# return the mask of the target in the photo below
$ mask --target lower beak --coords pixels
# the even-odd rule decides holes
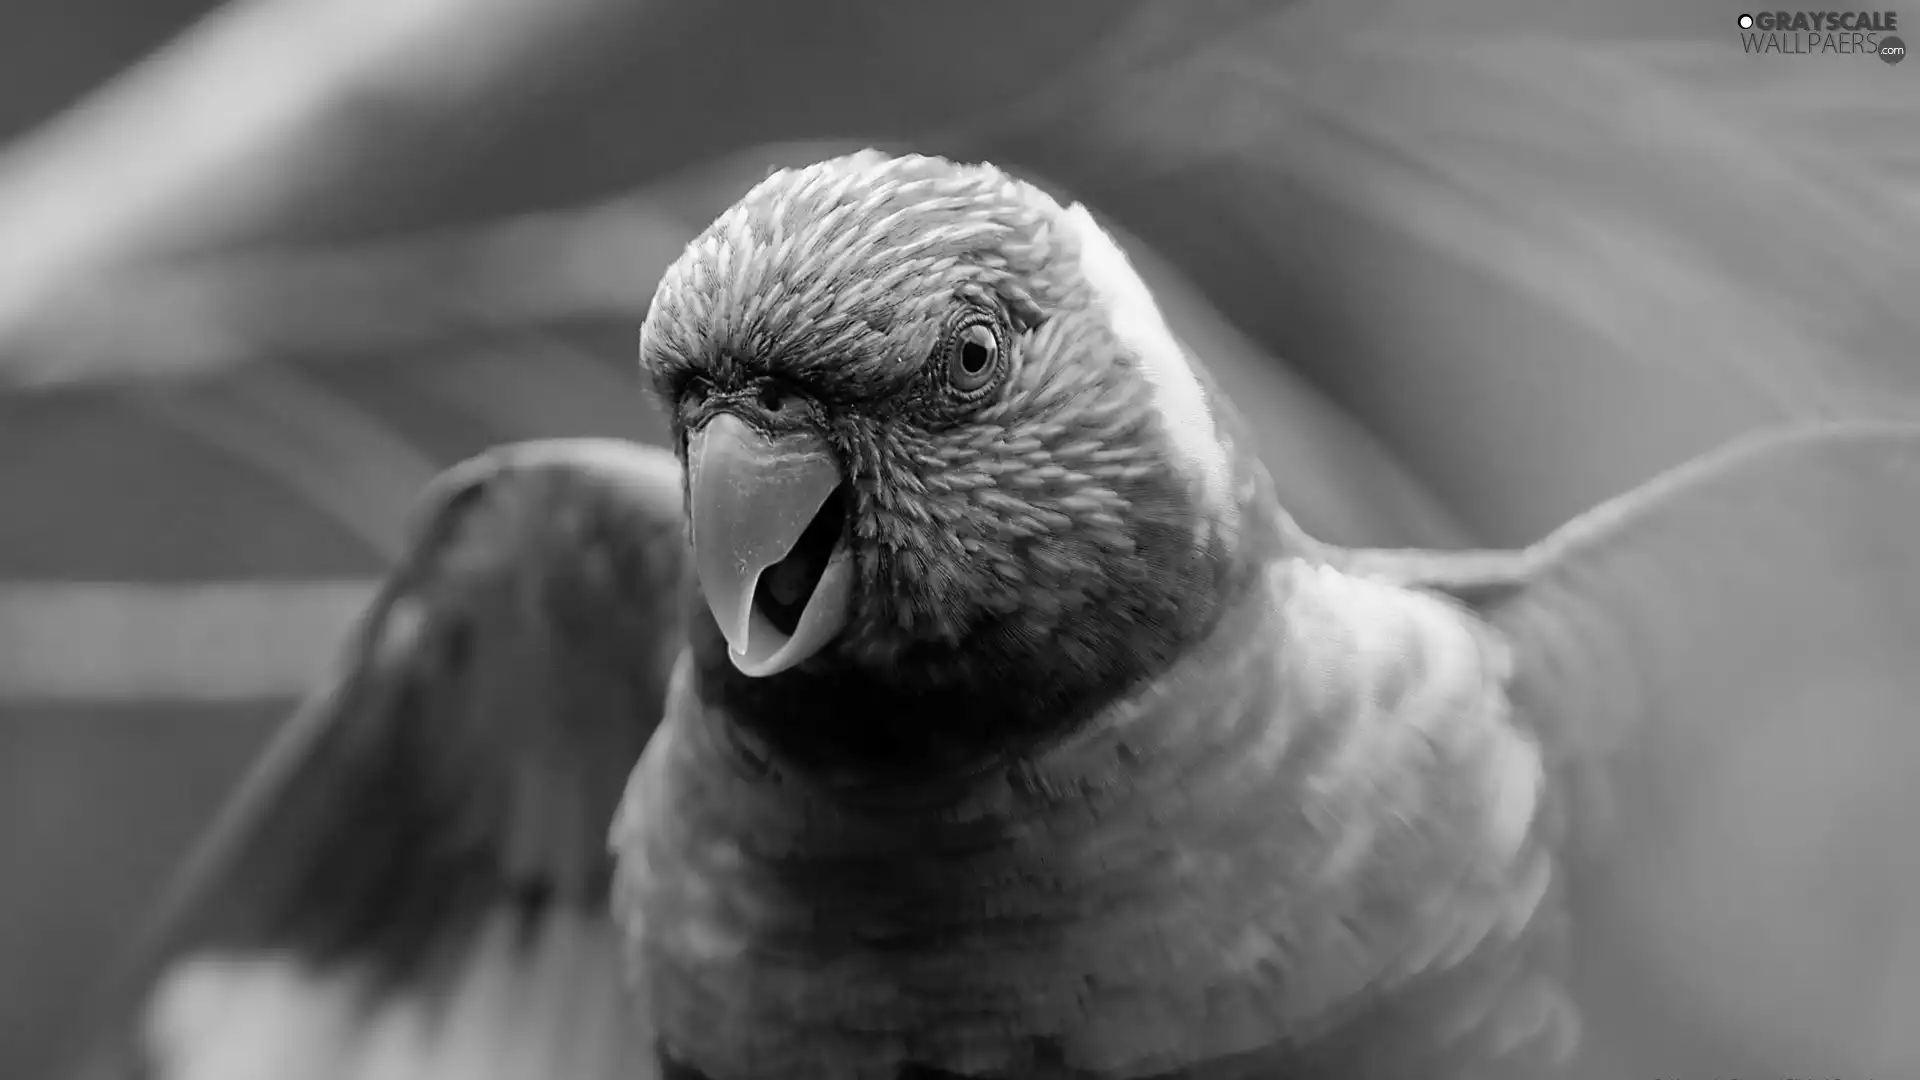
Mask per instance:
[[[753,677],[766,677],[798,664],[826,646],[847,622],[852,577],[839,514],[821,514],[844,481],[838,464],[822,438],[806,432],[768,437],[731,414],[721,413],[691,434],[688,441],[689,505],[696,573],[705,599],[729,647],[730,658],[739,671]]]

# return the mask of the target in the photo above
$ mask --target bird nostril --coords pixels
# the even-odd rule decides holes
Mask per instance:
[[[786,402],[786,396],[779,388],[770,386],[762,389],[759,395],[760,403],[766,411],[776,413],[782,411]]]

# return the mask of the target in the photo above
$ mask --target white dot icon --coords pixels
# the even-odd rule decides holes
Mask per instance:
[[[1748,14],[1741,14],[1738,19],[1739,26],[1743,29],[1751,29],[1754,24],[1754,19],[1752,15]]]

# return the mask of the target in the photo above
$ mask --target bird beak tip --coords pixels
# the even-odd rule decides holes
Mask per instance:
[[[687,450],[689,513],[696,571],[704,598],[728,646],[729,657],[738,671],[750,677],[766,677],[791,667],[822,649],[846,623],[851,580],[844,542],[835,528],[830,553],[796,550],[843,481],[841,470],[823,440],[810,432],[765,436],[734,416],[721,413],[691,435]],[[826,559],[790,633],[777,628],[758,602],[764,574],[790,557]]]

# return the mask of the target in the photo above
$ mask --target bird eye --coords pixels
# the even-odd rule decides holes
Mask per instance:
[[[964,394],[976,393],[992,383],[1000,372],[1002,351],[1000,338],[989,318],[976,313],[957,324],[947,337],[945,352],[946,377],[952,387]]]

